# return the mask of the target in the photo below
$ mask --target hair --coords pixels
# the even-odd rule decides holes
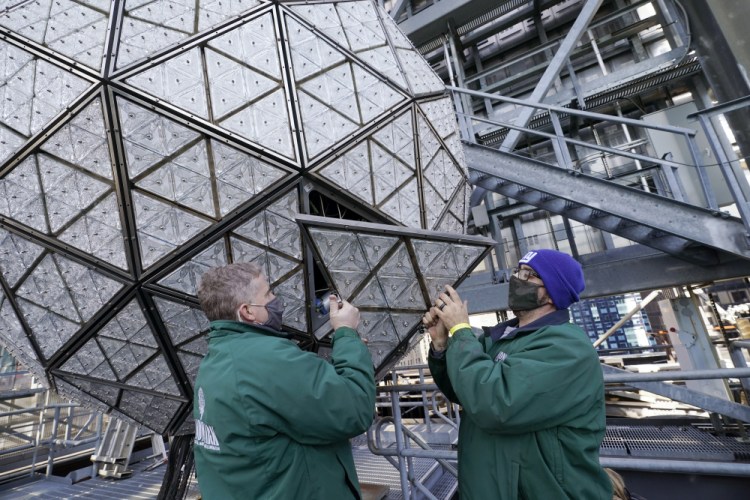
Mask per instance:
[[[615,471],[609,468],[604,468],[604,470],[607,474],[612,484],[613,492],[613,500],[630,500],[630,495],[625,485],[623,478]]]
[[[239,305],[253,299],[259,288],[259,278],[263,275],[262,268],[254,263],[243,262],[210,269],[203,274],[197,291],[197,295],[202,309],[210,321],[221,320],[235,320]]]

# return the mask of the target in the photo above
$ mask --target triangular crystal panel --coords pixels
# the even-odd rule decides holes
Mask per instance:
[[[154,96],[165,100],[178,107],[203,118],[208,117],[202,59],[200,51],[196,48],[188,51],[168,60],[163,63],[127,79],[126,82]]]
[[[408,226],[417,228],[421,227],[419,210],[420,206],[419,193],[416,178],[401,188],[385,202],[380,207],[382,211],[396,220]]]
[[[138,192],[134,192],[133,197],[141,256],[144,266],[150,266],[165,255],[190,239],[210,224],[207,220],[197,217],[175,207],[146,196]]]
[[[371,177],[371,172],[367,142],[362,142],[345,154],[324,167],[318,172],[321,176],[360,198],[369,205],[373,204],[372,186],[373,180]]]
[[[0,271],[9,286],[14,287],[18,281],[32,266],[32,265],[43,252],[44,248],[27,239],[0,228]]]
[[[362,289],[352,300],[352,304],[358,307],[364,307],[385,308],[389,307],[386,301],[379,282],[376,277],[372,277]]]
[[[18,297],[17,301],[25,321],[31,330],[42,353],[45,358],[49,358],[65,343],[72,338],[79,328],[79,324],[71,321],[47,308],[36,305]]]
[[[185,340],[196,336],[209,329],[209,322],[205,315],[198,308],[176,303],[156,296],[155,301],[159,313],[166,327],[173,344],[179,344]]]
[[[180,391],[175,383],[170,370],[165,360],[163,355],[159,355],[147,364],[127,380],[127,384],[139,388],[153,390],[174,395],[180,395]]]
[[[200,278],[204,272],[213,267],[218,267],[226,265],[227,263],[224,241],[222,240],[215,243],[194,257],[188,262],[180,267],[163,279],[159,281],[159,284],[192,295],[196,294]]]
[[[304,282],[303,271],[301,270],[282,282],[278,282],[272,283],[275,295],[280,297],[285,306],[283,318],[283,325],[303,332],[307,330],[307,324],[306,309],[307,303]]]

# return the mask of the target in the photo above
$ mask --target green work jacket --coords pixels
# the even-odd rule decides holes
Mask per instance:
[[[509,323],[517,325],[517,319],[489,329],[479,338],[468,328],[457,331],[449,340],[443,355],[431,351],[428,361],[435,382],[449,399],[461,405],[463,409],[458,442],[459,491],[462,500],[515,499],[554,500],[612,500],[611,483],[599,463],[599,449],[605,430],[604,385],[598,357],[587,336],[579,327],[569,323],[567,310],[559,310],[512,332],[505,330]]]
[[[201,363],[195,385],[193,415],[197,426],[194,450],[197,478],[203,499],[282,500],[349,499],[361,497],[349,439],[366,431],[373,418],[375,405],[374,371],[370,354],[356,332],[348,328],[338,328],[333,337],[332,364],[301,348],[280,333],[235,321],[216,321],[211,323],[208,353]]]

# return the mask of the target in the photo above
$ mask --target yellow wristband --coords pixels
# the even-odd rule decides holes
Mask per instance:
[[[458,324],[453,326],[449,331],[449,336],[451,336],[457,331],[461,329],[467,328],[469,329],[472,327],[467,323],[460,323]]]

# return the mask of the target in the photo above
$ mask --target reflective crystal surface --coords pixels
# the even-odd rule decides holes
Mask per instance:
[[[361,312],[359,334],[365,338],[379,376],[397,361],[397,356],[405,351],[419,324],[424,311],[434,303],[435,298],[447,285],[456,286],[489,250],[493,241],[482,237],[466,237],[459,243],[449,234],[376,224],[362,224],[352,226],[351,222],[311,216],[299,216],[297,220],[312,241],[315,254],[325,267],[332,287],[344,299],[353,303]]]
[[[326,320],[315,307],[315,300],[332,287],[362,310],[361,330],[380,374],[408,347],[429,297],[441,284],[460,282],[488,246],[464,236],[469,189],[452,104],[441,81],[374,0],[310,1],[242,0],[0,0],[0,75],[0,341],[37,376],[84,404],[137,422],[162,433],[191,432],[192,382],[207,348],[208,321],[199,308],[196,291],[205,270],[231,262],[257,262],[286,307],[282,324],[304,347],[331,355]],[[354,219],[346,228],[316,223],[303,231],[297,221],[307,213]],[[384,224],[386,229],[360,231],[361,220]]]

